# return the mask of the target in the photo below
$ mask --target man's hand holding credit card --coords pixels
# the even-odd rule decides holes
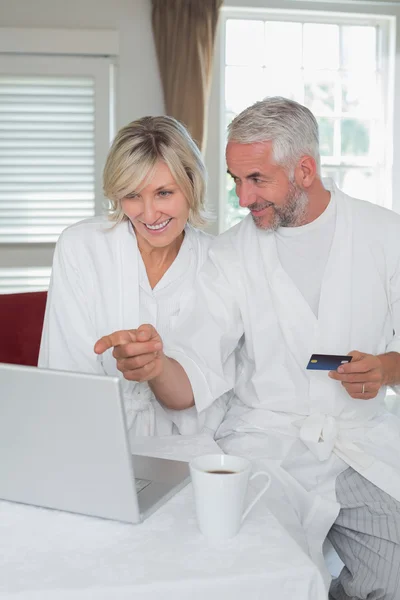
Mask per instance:
[[[351,362],[353,357],[350,355],[344,355],[322,354],[312,354],[306,368],[309,370],[323,370],[332,371],[337,369],[341,365]]]
[[[344,387],[351,398],[359,400],[368,400],[374,398],[377,394],[382,386],[386,384],[385,377],[385,371],[390,371],[391,354],[377,356],[354,350],[347,355],[312,354],[306,368],[309,370],[327,371],[330,378],[335,380]]]

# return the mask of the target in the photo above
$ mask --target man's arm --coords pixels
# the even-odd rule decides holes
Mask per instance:
[[[400,383],[400,354],[394,351],[375,356],[357,351],[353,351],[348,354],[353,356],[353,360],[349,363],[342,365],[335,371],[329,372],[329,376],[333,379],[340,381],[352,398],[357,399],[368,400],[374,398],[378,394],[381,387],[385,385],[395,385]]]
[[[357,351],[349,352],[353,357],[352,362],[341,366],[335,371],[329,373],[330,377],[340,381],[352,398],[367,400],[375,398],[381,387],[387,385],[395,388],[396,392],[400,393],[399,385],[400,381],[400,258],[398,258],[398,246],[399,230],[396,225],[391,231],[392,238],[391,243],[396,257],[394,266],[388,270],[393,270],[390,280],[390,289],[388,295],[391,301],[390,311],[392,318],[391,328],[393,329],[393,337],[386,346],[386,352],[378,355],[367,354]]]
[[[180,410],[188,408],[194,405],[193,391],[188,377],[183,367],[178,362],[173,359],[163,355],[163,366],[160,374],[149,381],[149,385],[157,399],[165,406],[170,409]]]
[[[392,351],[378,356],[382,364],[383,374],[383,385],[387,385],[392,386],[400,384],[400,353]]]

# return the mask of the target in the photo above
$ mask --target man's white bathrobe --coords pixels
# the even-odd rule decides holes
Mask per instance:
[[[205,410],[227,390],[234,388],[234,400],[215,438],[224,450],[266,460],[283,467],[299,484],[299,506],[304,500],[303,523],[309,530],[311,543],[318,547],[338,514],[335,492],[335,478],[349,465],[400,502],[400,420],[386,412],[384,406],[385,388],[375,399],[366,401],[352,399],[340,383],[329,378],[327,372],[305,370],[312,353],[345,354],[353,350],[374,354],[400,350],[400,216],[383,208],[351,198],[342,193],[330,182],[328,187],[337,206],[335,231],[322,283],[317,317],[281,265],[278,257],[274,232],[257,229],[250,216],[214,241],[197,281],[195,310],[183,316],[165,353],[181,363],[190,378],[198,412]],[[239,362],[235,358],[234,349],[239,345],[241,349]]]
[[[66,229],[60,237],[56,247],[39,357],[39,367],[121,376],[128,428],[131,436],[144,435],[168,435],[172,433],[191,434],[207,428],[215,431],[224,413],[224,405],[222,401],[205,416],[199,418],[194,408],[181,412],[164,410],[155,399],[147,383],[126,382],[117,368],[111,349],[102,356],[96,356],[93,350],[94,343],[104,335],[123,329],[133,329],[144,323],[152,323],[164,339],[173,328],[182,308],[191,302],[193,287],[198,271],[205,259],[212,237],[187,225],[184,240],[176,259],[155,288],[151,290],[137,244],[135,233],[129,220],[116,225],[104,217],[96,217],[78,223]]]

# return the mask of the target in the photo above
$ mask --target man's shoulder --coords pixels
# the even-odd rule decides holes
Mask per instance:
[[[206,271],[211,268],[213,273],[215,268],[223,272],[225,277],[236,285],[241,278],[243,273],[243,253],[247,247],[245,236],[242,237],[243,232],[245,232],[248,226],[245,219],[228,230],[220,234],[212,240],[208,252],[208,257],[204,264],[204,268]]]
[[[400,214],[399,214],[392,210],[377,204],[375,204],[369,201],[359,199],[348,196],[347,198],[352,202],[354,212],[364,216],[369,220],[376,224],[383,225],[385,224],[390,225],[394,225],[400,227]]]
[[[254,227],[251,215],[248,215],[241,221],[212,240],[211,249],[214,253],[220,253],[231,252],[234,248],[236,252],[242,247],[238,242],[248,232],[249,228]]]
[[[383,226],[387,225],[393,227],[400,227],[400,215],[394,211],[379,204],[379,197],[376,202],[368,201],[347,194],[343,191],[329,178],[324,178],[323,182],[326,189],[333,193],[338,202],[344,207],[349,205],[354,216],[355,215],[357,224],[363,226],[373,225]]]
[[[368,201],[347,197],[346,200],[352,202],[353,222],[353,230],[359,233],[371,241],[378,242],[388,248],[397,248],[400,237],[400,215],[394,211]]]

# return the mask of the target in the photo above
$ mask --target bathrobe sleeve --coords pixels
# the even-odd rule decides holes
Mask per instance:
[[[234,387],[236,374],[236,349],[244,330],[237,294],[240,287],[240,274],[235,266],[234,254],[227,255],[226,248],[222,247],[222,252],[215,252],[212,246],[207,260],[200,271],[196,282],[194,307],[182,313],[173,335],[166,344],[165,353],[183,366],[191,382],[197,409],[200,412],[209,407],[217,399]]]
[[[386,352],[400,352],[400,259],[397,264],[394,272],[390,279],[390,297],[393,327],[393,338],[387,346]],[[400,395],[400,384],[391,386],[396,393]]]
[[[91,266],[84,246],[76,235],[74,229],[65,231],[60,237],[56,246],[53,262],[53,266],[44,321],[38,365],[44,368],[58,369],[89,373],[104,374],[100,359],[94,354],[93,347],[97,338],[90,310],[91,302],[94,293],[90,274]]]

